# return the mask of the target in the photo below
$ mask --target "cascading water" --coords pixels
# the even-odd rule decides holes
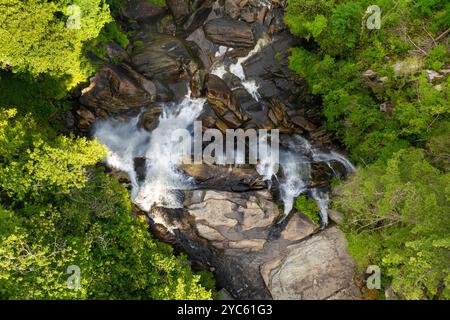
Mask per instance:
[[[206,99],[192,99],[189,92],[178,105],[171,103],[162,104],[163,113],[159,120],[159,126],[150,133],[137,127],[139,115],[127,123],[121,123],[113,119],[108,119],[97,124],[94,130],[94,137],[107,146],[108,152],[106,163],[110,166],[128,173],[132,182],[132,194],[133,200],[142,210],[149,211],[153,205],[159,205],[170,208],[177,208],[182,207],[182,201],[179,196],[179,190],[185,190],[193,187],[192,179],[181,172],[177,167],[183,159],[180,150],[183,150],[185,141],[173,141],[170,134],[176,130],[189,128],[202,111]],[[137,180],[134,164],[134,157],[146,157],[146,173],[143,183]]]
[[[322,227],[325,227],[328,223],[328,211],[329,197],[328,193],[320,190],[316,188],[315,188],[311,190],[311,195],[313,199],[315,199],[319,208],[319,213],[321,220]]]
[[[150,133],[138,127],[139,115],[126,122],[111,118],[97,123],[94,128],[94,136],[101,143],[107,146],[108,153],[105,162],[109,167],[126,172],[130,179],[132,187],[131,195],[134,200],[139,190],[139,184],[136,172],[134,166],[134,158],[143,156],[150,137]]]
[[[259,39],[257,43],[253,49],[244,57],[238,58],[236,63],[229,65],[228,71],[236,76],[241,80],[241,84],[252,97],[257,101],[259,101],[261,97],[258,91],[259,88],[256,80],[251,80],[247,79],[244,71],[243,64],[252,56],[257,53],[268,43],[268,38],[264,37]],[[227,71],[227,67],[223,64],[216,67],[211,73],[216,75],[222,79]],[[229,51],[233,49],[222,46],[221,45],[216,53],[216,57],[222,57]]]
[[[141,209],[148,211],[155,205],[173,208],[183,207],[179,191],[195,188],[193,180],[177,168],[182,161],[182,155],[179,151],[184,149],[184,140],[174,142],[171,138],[171,133],[179,129],[189,129],[202,112],[205,99],[192,99],[189,92],[179,104],[167,103],[161,104],[163,111],[157,128],[150,133],[138,126],[140,114],[126,122],[111,118],[97,123],[94,129],[94,137],[107,146],[108,152],[106,163],[110,167],[124,171],[129,175],[132,187],[132,199]],[[295,198],[301,194],[309,191],[311,197],[315,199],[319,207],[322,227],[326,226],[328,222],[327,210],[329,201],[328,193],[323,190],[308,188],[311,180],[311,162],[325,162],[329,164],[333,161],[339,162],[346,168],[347,172],[354,172],[355,168],[345,157],[333,151],[324,151],[313,148],[307,140],[295,134],[290,139],[286,147],[280,150],[278,164],[269,153],[266,158],[260,160],[257,166],[257,171],[270,186],[273,178],[278,181],[280,194],[284,204],[284,216],[286,217],[292,210]],[[238,58],[237,62],[228,66],[222,63],[215,65],[211,73],[222,78],[227,71],[234,74],[240,79],[242,84],[255,100],[260,101],[256,80],[247,80],[244,72],[243,63],[268,43],[267,38],[263,38],[258,41],[256,46],[244,57]],[[134,162],[137,157],[146,158],[145,177],[143,181],[138,180]],[[217,58],[222,58],[231,48],[221,46],[216,53]]]
[[[230,64],[229,71],[235,75],[240,79],[242,84],[249,94],[257,101],[259,101],[260,97],[258,90],[259,88],[255,80],[249,80],[247,79],[244,71],[243,64],[246,61],[252,56],[261,50],[261,48],[265,46],[268,42],[267,38],[263,37],[264,38],[259,39],[255,47],[244,57],[240,57],[235,64]]]
[[[293,208],[295,198],[301,194],[308,191],[308,186],[311,179],[311,163],[316,162],[325,162],[329,164],[333,161],[339,162],[346,168],[347,172],[354,172],[355,168],[344,156],[334,151],[323,151],[312,147],[307,140],[300,136],[294,135],[287,144],[286,148],[280,150],[280,160],[281,174],[275,175],[275,168],[277,164],[270,161],[270,157],[260,162],[257,167],[258,173],[267,181],[271,181],[274,176],[279,183],[279,187],[281,198],[284,204],[284,218],[288,215]],[[311,197],[316,200],[319,210],[322,227],[325,227],[328,223],[328,215],[327,213],[329,200],[329,196],[327,192],[315,188],[310,190]]]

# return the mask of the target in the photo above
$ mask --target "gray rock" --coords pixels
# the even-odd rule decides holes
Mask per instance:
[[[277,257],[263,265],[261,272],[266,284],[274,299],[353,299],[360,298],[360,293],[353,281],[354,267],[354,261],[346,251],[347,244],[343,233],[335,227],[331,227],[298,244],[293,245],[289,248],[289,252],[283,257]]]
[[[97,115],[100,109],[107,113],[115,113],[127,111],[134,108],[138,108],[150,105],[156,98],[157,93],[155,84],[151,81],[139,75],[126,64],[116,65],[111,65],[107,64],[99,70],[91,80],[91,85],[87,88],[83,89],[81,97],[79,99],[80,103],[89,108],[94,109]]]
[[[266,187],[265,183],[254,168],[236,167],[231,168],[227,166],[200,164],[184,164],[179,168],[182,170],[188,175],[194,178],[198,189],[208,189],[228,191],[242,191],[259,190]]]
[[[236,20],[229,18],[226,17],[214,19],[207,21],[203,27],[207,38],[211,41],[217,44],[226,46],[231,47],[237,47],[252,48],[255,44],[255,38],[252,29],[249,24],[243,21]]]
[[[162,16],[166,12],[165,8],[162,7],[156,4],[151,3],[145,0],[126,0],[124,8],[122,14],[127,18],[132,20],[136,20],[138,22],[143,24],[155,22],[155,18]]]
[[[146,77],[150,79],[156,79],[168,82],[176,82],[192,74],[197,70],[202,67],[201,62],[196,58],[195,54],[189,44],[182,39],[175,37],[162,35],[152,39],[148,39],[140,46],[135,48],[131,58],[135,68]]]

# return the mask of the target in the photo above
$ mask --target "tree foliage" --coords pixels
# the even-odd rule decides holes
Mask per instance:
[[[394,1],[389,0],[369,1],[325,1],[289,0],[285,20],[294,34],[309,41],[307,48],[292,48],[289,66],[307,81],[313,93],[322,97],[326,126],[341,138],[352,159],[360,165],[357,174],[336,189],[332,205],[343,212],[346,218],[343,227],[348,237],[350,250],[362,272],[370,263],[381,266],[385,289],[389,285],[399,298],[416,299],[449,298],[450,240],[448,236],[450,191],[449,187],[450,123],[450,77],[442,70],[450,67],[448,37],[442,37],[450,26],[450,2],[441,0]],[[381,29],[367,30],[365,23],[370,13],[365,13],[370,4],[381,7]],[[429,80],[429,73],[440,72],[440,78]]]
[[[83,56],[83,46],[88,40],[96,38],[105,24],[111,20],[108,6],[104,0],[59,0],[55,1],[35,0],[20,1],[16,0],[0,0],[0,41],[2,45],[0,49],[0,68],[10,68],[15,72],[29,73],[33,75],[48,74],[59,76],[68,75],[68,85],[70,86],[84,80],[91,71],[88,60]],[[70,19],[79,19],[80,26],[70,27]],[[78,15],[78,9],[74,11],[74,6],[80,10]]]
[[[448,263],[450,258],[450,237],[448,233],[450,222],[450,174],[442,174],[426,160],[422,149],[404,149],[394,154],[387,164],[379,163],[363,168],[340,189],[334,201],[336,207],[346,213],[344,226],[349,233],[349,249],[357,259],[362,270],[369,264],[377,264],[383,267],[386,276],[391,278],[391,287],[401,298],[416,299],[450,298],[450,268]]]
[[[3,151],[0,157],[0,193],[2,205],[0,211],[0,298],[7,299],[196,299],[211,299],[212,292],[201,285],[202,277],[191,272],[186,256],[175,256],[170,246],[154,240],[149,233],[145,221],[132,217],[132,208],[128,192],[119,183],[92,166],[104,156],[104,148],[95,141],[58,136],[49,130],[37,127],[30,117],[17,117],[15,110],[7,109],[0,112],[0,145]],[[70,265],[79,266],[81,273],[80,290],[70,289],[67,284],[69,276],[66,272]]]

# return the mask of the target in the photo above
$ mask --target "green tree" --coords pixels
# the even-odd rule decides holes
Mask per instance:
[[[450,238],[448,232],[450,221],[450,175],[442,173],[427,162],[423,150],[410,148],[397,152],[385,165],[382,161],[361,169],[346,183],[338,191],[333,203],[335,207],[345,213],[344,229],[349,233],[349,248],[362,270],[369,264],[377,264],[382,267],[383,274],[389,278],[392,289],[400,298],[415,299],[450,298],[450,270],[449,266],[450,256]]]
[[[18,117],[14,108],[0,111],[0,146],[3,151],[0,157],[0,266],[0,298],[7,299],[210,299],[212,295],[211,281],[208,290],[202,286],[204,277],[192,273],[187,258],[183,255],[175,256],[170,246],[154,240],[148,230],[145,219],[134,218],[128,192],[116,181],[105,175],[101,168],[95,170],[94,165],[104,157],[105,150],[99,143],[82,138],[76,139],[59,136],[49,129],[36,126],[30,116]],[[66,270],[71,265],[79,266],[81,273],[80,290],[68,289]]]
[[[17,0],[0,0],[0,41],[2,45],[0,49],[0,68],[11,68],[13,72],[26,72],[33,75],[48,74],[55,76],[67,75],[69,87],[85,79],[92,70],[89,66],[89,62],[83,55],[83,46],[88,40],[96,38],[105,24],[111,20],[108,6],[104,0],[60,0],[56,1],[34,0],[21,1]]]

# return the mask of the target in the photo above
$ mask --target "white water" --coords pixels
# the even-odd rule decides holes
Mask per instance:
[[[249,59],[252,56],[257,53],[268,43],[268,39],[264,37],[259,39],[257,43],[253,49],[244,57],[238,58],[236,63],[229,66],[227,71],[227,69],[224,64],[215,67],[211,72],[213,74],[223,79],[223,77],[228,71],[238,77],[241,81],[242,85],[251,96],[257,101],[259,101],[261,97],[258,91],[259,87],[256,80],[251,80],[246,77],[243,67],[243,63]],[[231,48],[220,46],[218,50],[215,54],[215,57],[220,58],[224,56],[227,52],[233,50]]]
[[[247,61],[250,57],[259,52],[268,42],[267,38],[263,37],[264,38],[259,39],[257,43],[253,49],[244,57],[240,57],[235,64],[230,64],[229,71],[235,75],[240,79],[242,84],[249,94],[257,101],[259,101],[261,97],[258,91],[259,87],[255,80],[247,80],[243,67],[243,63]]]
[[[267,161],[262,161],[258,164],[257,169],[258,173],[267,181],[271,181],[274,176],[279,183],[280,194],[284,204],[284,218],[290,213],[294,206],[294,201],[299,195],[308,191],[308,186],[311,180],[311,162],[325,162],[330,165],[330,161],[336,161],[342,164],[350,174],[356,170],[349,160],[342,155],[334,151],[327,152],[312,147],[307,140],[300,136],[294,134],[291,138],[285,150],[280,151],[280,163],[282,175],[276,176],[274,173],[275,164],[270,162],[270,157]],[[328,224],[328,215],[327,213],[329,200],[329,196],[327,192],[317,189],[311,189],[311,197],[315,199],[320,210],[319,214],[321,218],[322,228]]]
[[[139,115],[126,122],[120,121],[113,118],[97,123],[94,129],[94,135],[101,143],[106,145],[108,150],[106,164],[111,167],[128,173],[132,186],[132,199],[142,210],[149,211],[153,205],[158,205],[173,208],[182,207],[182,200],[179,196],[179,190],[195,188],[192,178],[185,175],[177,168],[182,160],[183,142],[175,142],[171,140],[171,133],[176,130],[189,128],[198,117],[202,111],[206,99],[192,99],[189,92],[179,104],[170,103],[162,104],[163,113],[159,120],[159,126],[151,133],[138,127]],[[333,151],[326,152],[312,147],[308,141],[300,136],[292,136],[286,149],[280,151],[279,165],[282,169],[278,171],[278,164],[274,163],[270,154],[266,159],[262,159],[257,166],[257,171],[270,186],[272,178],[278,179],[281,197],[284,203],[284,214],[285,218],[291,211],[296,197],[307,191],[311,178],[311,162],[327,162],[330,166],[331,161],[338,161],[346,168],[347,172],[354,172],[355,168],[345,157]],[[237,62],[229,66],[229,71],[239,77],[246,90],[258,101],[260,98],[256,81],[247,80],[242,65],[245,61],[255,54],[268,42],[264,38],[259,40],[254,49],[245,57],[239,58]],[[327,225],[328,221],[327,209],[329,200],[328,193],[317,189],[311,189],[311,195],[317,202],[323,227]],[[146,157],[146,168],[144,181],[139,181],[134,167],[134,161],[135,157]],[[227,71],[222,63],[210,72],[222,78]],[[231,49],[221,46],[216,54],[217,57],[222,57]]]
[[[101,143],[107,146],[108,153],[105,162],[109,167],[126,172],[129,176],[132,186],[132,198],[135,198],[139,190],[139,185],[134,167],[134,158],[143,156],[145,152],[146,146],[150,138],[150,134],[137,126],[139,118],[139,115],[132,119],[128,123],[111,118],[105,121],[98,122],[94,128],[95,136],[99,141]]]
[[[202,111],[206,99],[192,99],[189,92],[180,104],[176,105],[171,103],[163,104],[163,114],[160,118],[158,127],[152,132],[148,134],[145,130],[137,128],[139,116],[124,124],[112,119],[108,119],[97,124],[95,128],[94,135],[99,141],[107,146],[108,152],[106,163],[110,166],[128,173],[132,182],[132,199],[142,210],[149,211],[154,204],[170,208],[177,208],[182,207],[182,201],[179,196],[179,190],[185,190],[193,187],[193,180],[181,172],[178,167],[182,160],[182,152],[179,151],[184,149],[183,141],[172,141],[171,135],[175,130],[189,128]],[[144,156],[146,160],[146,176],[143,182],[137,181],[133,159],[138,156]]]
[[[324,227],[329,224],[328,223],[328,211],[329,197],[328,193],[315,188],[311,190],[311,195],[316,201],[319,208],[319,213],[321,220],[322,227]]]

